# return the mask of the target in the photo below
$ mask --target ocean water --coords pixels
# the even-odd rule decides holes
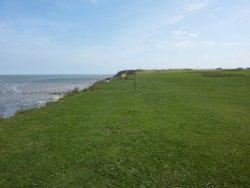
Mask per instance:
[[[76,88],[83,89],[89,86],[95,82],[111,76],[112,75],[0,75],[0,117],[10,117],[14,115],[17,110],[43,106],[50,101],[56,101],[66,93]]]

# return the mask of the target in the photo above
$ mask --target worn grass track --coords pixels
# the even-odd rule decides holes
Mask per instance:
[[[115,80],[111,82],[96,85],[94,90],[72,94],[55,103],[46,106],[40,109],[35,109],[20,113],[10,119],[0,121],[0,187],[245,187],[250,186],[250,70],[213,71],[175,71],[148,73],[138,73],[137,80],[137,92],[134,92],[133,80]]]

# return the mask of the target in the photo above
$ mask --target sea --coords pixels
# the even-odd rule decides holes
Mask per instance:
[[[65,94],[76,88],[81,90],[91,85],[96,82],[112,76],[113,75],[0,75],[0,117],[8,118],[15,115],[16,111],[26,109],[37,107],[42,107],[48,102],[52,101],[56,101],[61,98]]]

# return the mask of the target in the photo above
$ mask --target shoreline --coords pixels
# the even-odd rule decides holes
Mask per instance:
[[[111,80],[115,77],[114,76],[110,77],[110,76],[108,77],[103,79],[97,80],[90,84],[87,84],[85,88],[80,89],[77,87],[74,88],[66,92],[65,91],[61,92],[22,92],[23,95],[36,94],[47,94],[52,96],[47,100],[42,103],[40,101],[42,100],[37,100],[35,103],[31,104],[28,106],[23,106],[22,108],[18,108],[13,115],[8,115],[6,116],[0,115],[0,119],[5,120],[13,118],[19,113],[22,113],[31,110],[35,109],[39,109],[45,107],[49,104],[51,103],[55,103],[62,99],[68,95],[75,92],[85,92],[87,91],[94,86],[99,83],[106,82]]]
[[[33,104],[25,108],[25,107],[16,110],[14,115],[8,116],[4,116],[0,115],[1,120],[2,119],[9,119],[15,117],[18,113],[31,110],[33,109],[40,108],[47,106],[47,104],[52,103],[54,103],[60,100],[69,94],[77,90],[77,92],[85,92],[89,90],[93,90],[93,88],[96,84],[104,82],[109,82],[115,79],[124,78],[122,77],[127,78],[127,76],[136,74],[137,73],[143,73],[162,72],[182,71],[232,71],[247,70],[250,68],[244,68],[246,69],[241,68],[231,69],[222,69],[216,68],[218,69],[154,69],[150,70],[144,69],[134,69],[136,70],[131,69],[118,71],[117,73],[112,76],[109,75],[107,78],[103,78],[99,80],[97,80],[82,89],[80,89],[76,87],[71,90],[67,92],[48,92],[49,95],[54,96],[53,99],[44,102],[43,104],[39,103],[39,105]],[[29,93],[23,92],[24,95],[40,93],[41,92],[33,92]],[[57,99],[54,98],[56,97]]]

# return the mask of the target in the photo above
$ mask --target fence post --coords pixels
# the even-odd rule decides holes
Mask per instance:
[[[134,75],[134,90],[136,93],[137,87],[137,81],[136,72]]]

